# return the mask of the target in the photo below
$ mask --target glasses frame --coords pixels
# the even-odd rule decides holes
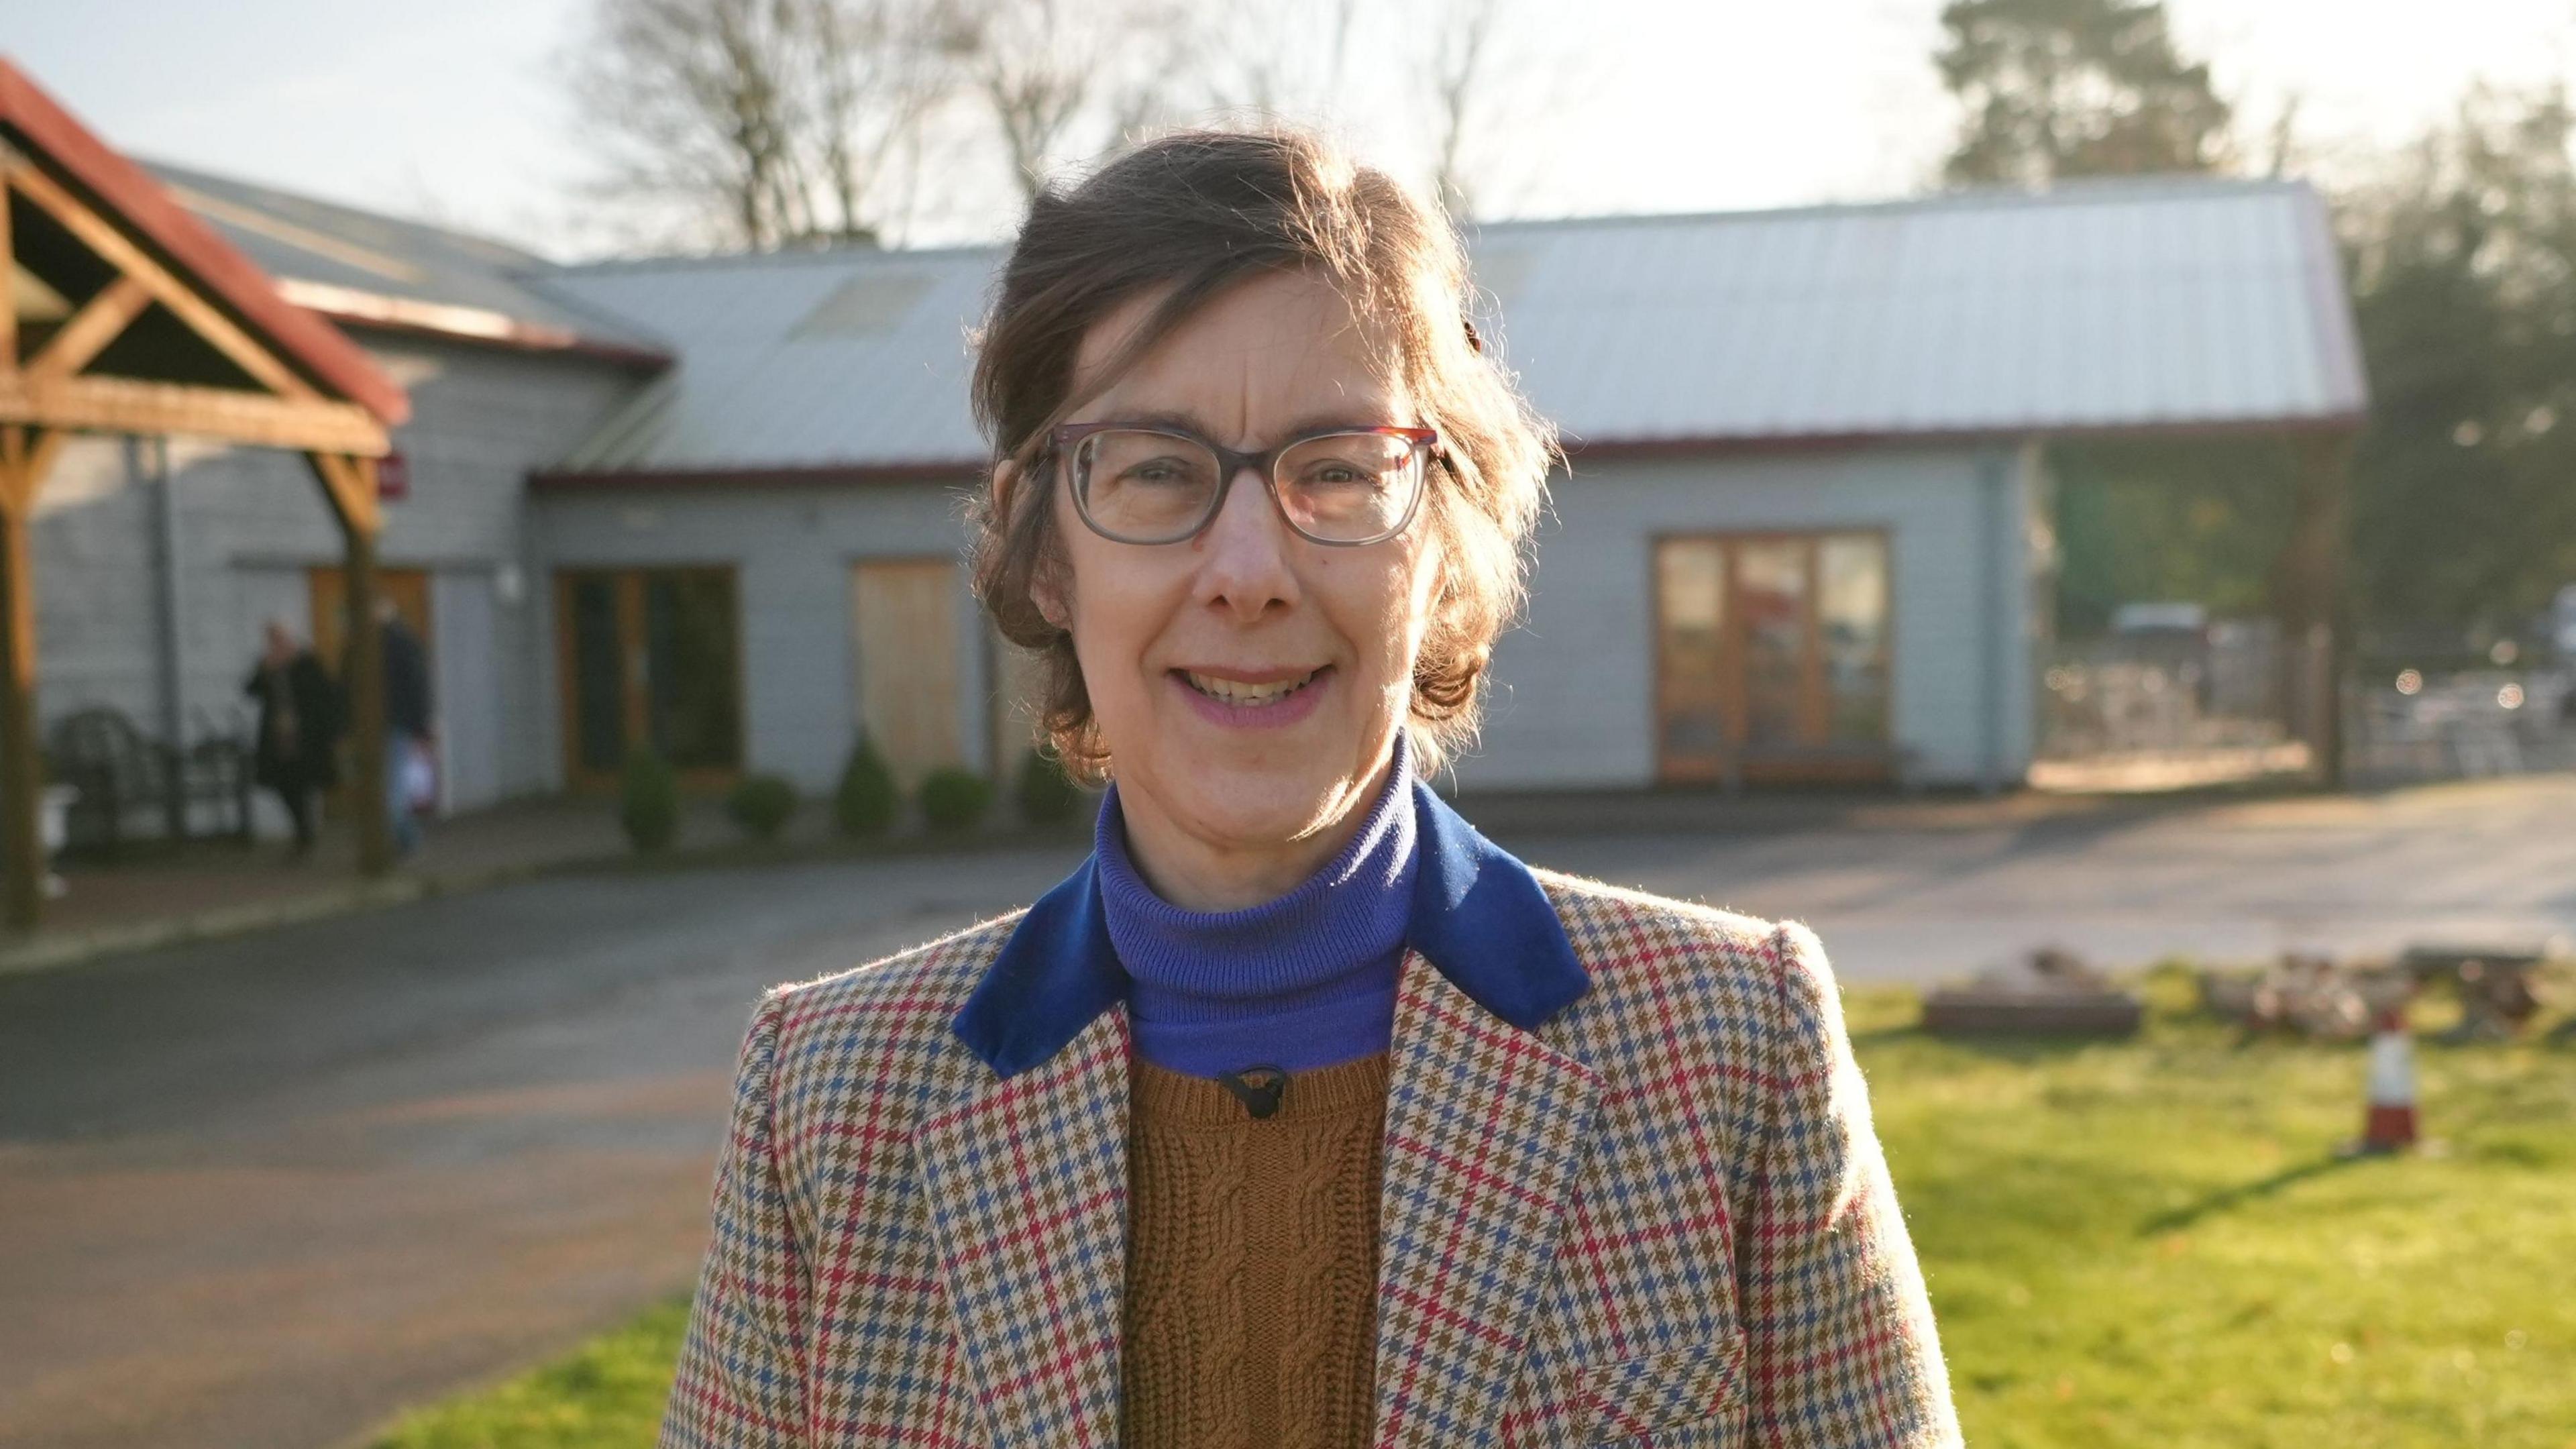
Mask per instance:
[[[1298,434],[1259,452],[1239,452],[1188,430],[1165,425],[1105,421],[1056,425],[1049,435],[1057,473],[1072,496],[1078,515],[1093,532],[1113,542],[1146,547],[1191,541],[1204,533],[1220,514],[1236,480],[1248,469],[1259,477],[1282,521],[1303,540],[1327,547],[1367,547],[1399,536],[1411,525],[1428,490],[1428,463],[1435,460],[1444,468],[1452,467],[1435,428],[1391,426],[1325,427]],[[1136,432],[1166,437],[1200,446],[1217,458],[1223,474],[1204,515],[1186,531],[1169,538],[1136,538],[1114,533],[1091,514],[1085,494],[1070,475],[1078,445],[1094,435],[1108,432]],[[1362,539],[1320,538],[1299,525],[1285,505],[1274,473],[1277,460],[1291,449],[1320,438],[1357,434],[1401,438],[1411,444],[1417,456],[1428,455],[1419,481],[1402,517],[1381,533]]]

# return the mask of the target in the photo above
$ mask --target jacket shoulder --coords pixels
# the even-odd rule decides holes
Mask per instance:
[[[931,1092],[960,1083],[967,1068],[981,1066],[953,1032],[951,1023],[1025,913],[1015,911],[861,966],[771,989],[759,1015],[775,1024],[774,1073],[782,1103],[796,1098],[801,1088],[857,1080],[898,1095],[907,1087]]]
[[[1596,990],[1677,979],[1776,993],[1783,971],[1798,964],[1789,958],[1808,949],[1813,940],[1802,925],[1781,923],[1548,870],[1533,870],[1565,928],[1577,956],[1592,977]]]
[[[1830,1021],[1839,1019],[1838,992],[1815,937],[1804,925],[1765,920],[1553,872],[1537,872],[1590,979],[1590,990],[1549,1027],[1613,1079],[1664,1080],[1678,1074],[1712,1079],[1711,1105],[1724,1098],[1735,1108],[1754,1106],[1742,1094],[1766,1095],[1784,1088],[1784,1063],[1812,1056]]]

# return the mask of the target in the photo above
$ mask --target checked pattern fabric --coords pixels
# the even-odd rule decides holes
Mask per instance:
[[[1539,872],[1591,989],[1531,1032],[1492,1015],[1419,954],[1404,964],[1392,1052],[1380,1207],[1375,1446],[1751,1445],[1779,1449],[1926,1449],[1959,1443],[1930,1309],[1876,1141],[1830,973],[1811,934]],[[1123,1008],[1112,1004],[1041,1064],[1004,1080],[956,1039],[948,1024],[1013,931],[1014,916],[859,970],[771,993],[745,1043],[731,1134],[716,1181],[713,1232],[661,1437],[663,1447],[904,1445],[940,1449],[1109,1445],[1117,1441],[1128,1038]]]

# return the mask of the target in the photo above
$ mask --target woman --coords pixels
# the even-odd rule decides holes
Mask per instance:
[[[292,858],[308,856],[315,845],[315,794],[329,791],[337,782],[337,746],[342,726],[338,690],[311,650],[300,643],[283,621],[271,619],[264,627],[263,652],[244,684],[244,693],[255,701],[257,712],[254,779],[277,794],[289,817],[293,833]]]
[[[1464,322],[1464,263],[1452,232],[1395,184],[1297,135],[1186,133],[1153,143],[1031,207],[983,338],[974,400],[999,456],[978,516],[977,587],[1003,632],[1051,662],[1050,732],[1075,767],[1114,779],[1089,861],[1029,909],[860,970],[772,993],[748,1036],[709,1252],[662,1439],[666,1445],[1934,1445],[1957,1437],[1921,1277],[1892,1197],[1825,964],[1810,934],[1529,869],[1486,841],[1420,783],[1471,731],[1489,648],[1512,609],[1552,447]]]

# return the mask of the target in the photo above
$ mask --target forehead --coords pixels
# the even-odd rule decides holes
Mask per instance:
[[[1309,273],[1269,273],[1232,285],[1186,316],[1074,414],[1077,421],[1101,420],[1144,411],[1191,416],[1210,428],[1231,432],[1259,428],[1288,415],[1332,414],[1337,421],[1398,422],[1402,398],[1388,326],[1359,315],[1339,289]],[[1168,293],[1158,288],[1127,299],[1088,329],[1076,357],[1076,390],[1089,393]]]

